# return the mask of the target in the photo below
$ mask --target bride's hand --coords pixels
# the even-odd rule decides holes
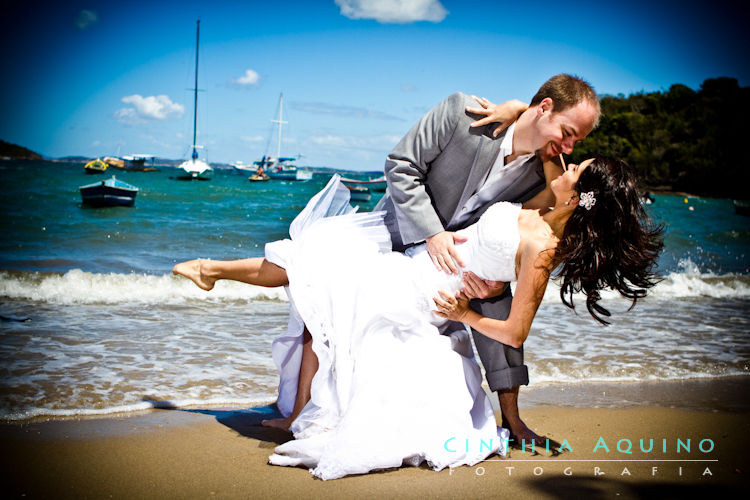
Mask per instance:
[[[477,298],[479,299],[483,299],[500,296],[504,292],[507,282],[488,280],[483,280],[471,272],[466,272],[463,277],[463,287],[462,291],[466,294],[469,299]]]
[[[437,307],[437,311],[434,312],[439,316],[453,321],[462,322],[464,318],[469,310],[469,298],[462,292],[458,292],[455,297],[442,290],[439,291],[439,297],[434,297],[433,299]]]
[[[515,99],[504,102],[498,106],[485,98],[472,96],[481,107],[466,107],[466,111],[475,114],[484,115],[485,117],[472,123],[470,127],[477,127],[489,124],[495,122],[500,122],[493,132],[493,136],[497,136],[511,124],[516,120],[518,116],[528,108],[527,104]]]

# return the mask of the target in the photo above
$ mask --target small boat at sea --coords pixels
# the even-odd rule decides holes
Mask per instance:
[[[271,166],[266,170],[267,174],[271,179],[293,181],[304,181],[312,179],[313,175],[312,171],[299,169],[298,170],[297,166],[289,162],[294,161],[296,158],[278,158],[278,160],[271,158],[269,160],[273,162]]]
[[[372,196],[369,188],[362,186],[354,186],[346,185],[350,192],[350,200],[353,201],[365,202],[370,201]]]
[[[107,163],[110,167],[122,169],[126,169],[126,164],[125,160],[119,157],[107,156],[103,158],[103,161]]]
[[[106,162],[99,158],[91,161],[85,164],[84,168],[87,174],[97,174],[104,173],[109,166]]]
[[[314,172],[307,170],[299,169],[292,162],[299,158],[280,157],[282,137],[282,125],[287,122],[283,121],[283,92],[279,99],[279,119],[270,121],[278,124],[278,132],[276,158],[265,156],[260,160],[253,163],[260,168],[264,168],[266,174],[271,179],[275,180],[298,181],[306,181],[312,179]]]
[[[213,172],[213,169],[205,162],[199,159],[197,153],[194,149],[191,158],[179,165],[178,170],[177,179],[182,180],[210,180]]]
[[[254,182],[266,181],[270,179],[270,178],[264,171],[262,167],[263,166],[258,166],[258,167],[254,174],[250,175],[247,179]]]
[[[136,171],[157,171],[158,169],[154,167],[145,167],[146,161],[152,161],[154,157],[153,155],[141,154],[134,155],[127,155],[120,158],[123,170]]]
[[[118,179],[114,176],[109,179],[79,187],[83,204],[96,207],[113,206],[133,206],[138,192],[139,188]]]
[[[341,178],[342,183],[344,183],[347,187],[352,186],[359,186],[368,188],[371,192],[385,192],[387,187],[387,182],[385,176],[381,176],[374,179],[361,180],[359,179]]]
[[[236,173],[247,174],[251,172],[254,172],[258,169],[253,165],[245,164],[241,161],[238,161],[231,164],[233,168]]]
[[[253,182],[257,182],[266,181],[270,180],[270,177],[264,173],[260,174],[256,173],[249,176],[248,179],[249,180]]]
[[[198,98],[198,63],[200,20],[197,21],[196,40],[195,77],[194,94],[194,101],[193,132],[192,151],[191,158],[179,165],[178,170],[177,179],[182,180],[210,180],[213,170],[207,163],[199,159],[197,140],[197,120]]]
[[[107,167],[131,171],[140,171],[145,172],[154,171],[158,171],[158,169],[152,166],[146,167],[145,165],[147,160],[153,160],[153,155],[128,155],[122,157],[106,156],[101,160],[109,166]]]
[[[264,167],[267,167],[271,165],[271,161],[264,156],[261,160],[253,162],[252,174],[248,176],[248,180],[256,182],[270,180],[270,177],[265,173]]]

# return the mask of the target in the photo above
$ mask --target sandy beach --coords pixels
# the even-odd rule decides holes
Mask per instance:
[[[267,459],[275,446],[291,438],[285,433],[259,426],[260,420],[268,416],[269,409],[165,409],[118,416],[4,424],[0,428],[5,490],[15,497],[94,498],[364,498],[387,497],[410,498],[486,497],[531,498],[575,498],[585,494],[590,498],[677,498],[692,494],[717,495],[750,491],[747,479],[750,436],[749,412],[743,395],[748,383],[742,378],[725,381],[701,382],[621,386],[621,391],[644,395],[645,403],[617,408],[576,407],[558,400],[554,406],[541,404],[542,395],[554,400],[555,391],[528,391],[533,404],[522,409],[528,424],[563,444],[564,452],[556,457],[542,449],[536,454],[515,449],[505,458],[494,456],[475,466],[435,472],[426,467],[408,467],[325,482],[314,478],[304,469],[268,466]],[[576,388],[575,399],[581,400],[585,392],[592,401],[612,387],[590,385]],[[656,406],[650,396],[671,393],[674,399],[687,404]],[[690,403],[700,401],[713,407],[712,411]]]

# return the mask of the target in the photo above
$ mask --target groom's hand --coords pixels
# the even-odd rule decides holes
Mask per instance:
[[[428,253],[437,269],[444,271],[449,274],[458,274],[459,268],[465,266],[457,252],[454,244],[466,241],[467,237],[448,231],[443,231],[425,239]]]
[[[470,298],[484,299],[501,295],[508,283],[500,281],[483,280],[471,272],[466,272],[463,277],[463,293]]]

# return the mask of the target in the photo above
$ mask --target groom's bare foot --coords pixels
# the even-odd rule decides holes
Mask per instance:
[[[527,427],[520,417],[518,407],[518,396],[519,386],[497,391],[502,417],[502,427],[508,429],[510,434],[510,447],[527,451],[537,454],[541,451],[548,452],[554,456],[560,454],[561,444],[544,436],[540,436]]]
[[[288,432],[291,425],[294,419],[289,417],[285,418],[274,419],[266,420],[261,421],[261,426],[280,429]]]
[[[513,426],[503,418],[502,426],[509,429],[510,433],[510,438],[509,446],[514,449],[531,452],[535,454],[542,452],[549,453],[554,457],[560,454],[561,443],[544,436],[540,436],[530,429],[519,419]]]
[[[199,287],[208,291],[213,288],[217,279],[209,276],[205,267],[205,261],[202,259],[196,259],[177,264],[173,268],[172,272],[176,275],[182,275],[190,279]]]

